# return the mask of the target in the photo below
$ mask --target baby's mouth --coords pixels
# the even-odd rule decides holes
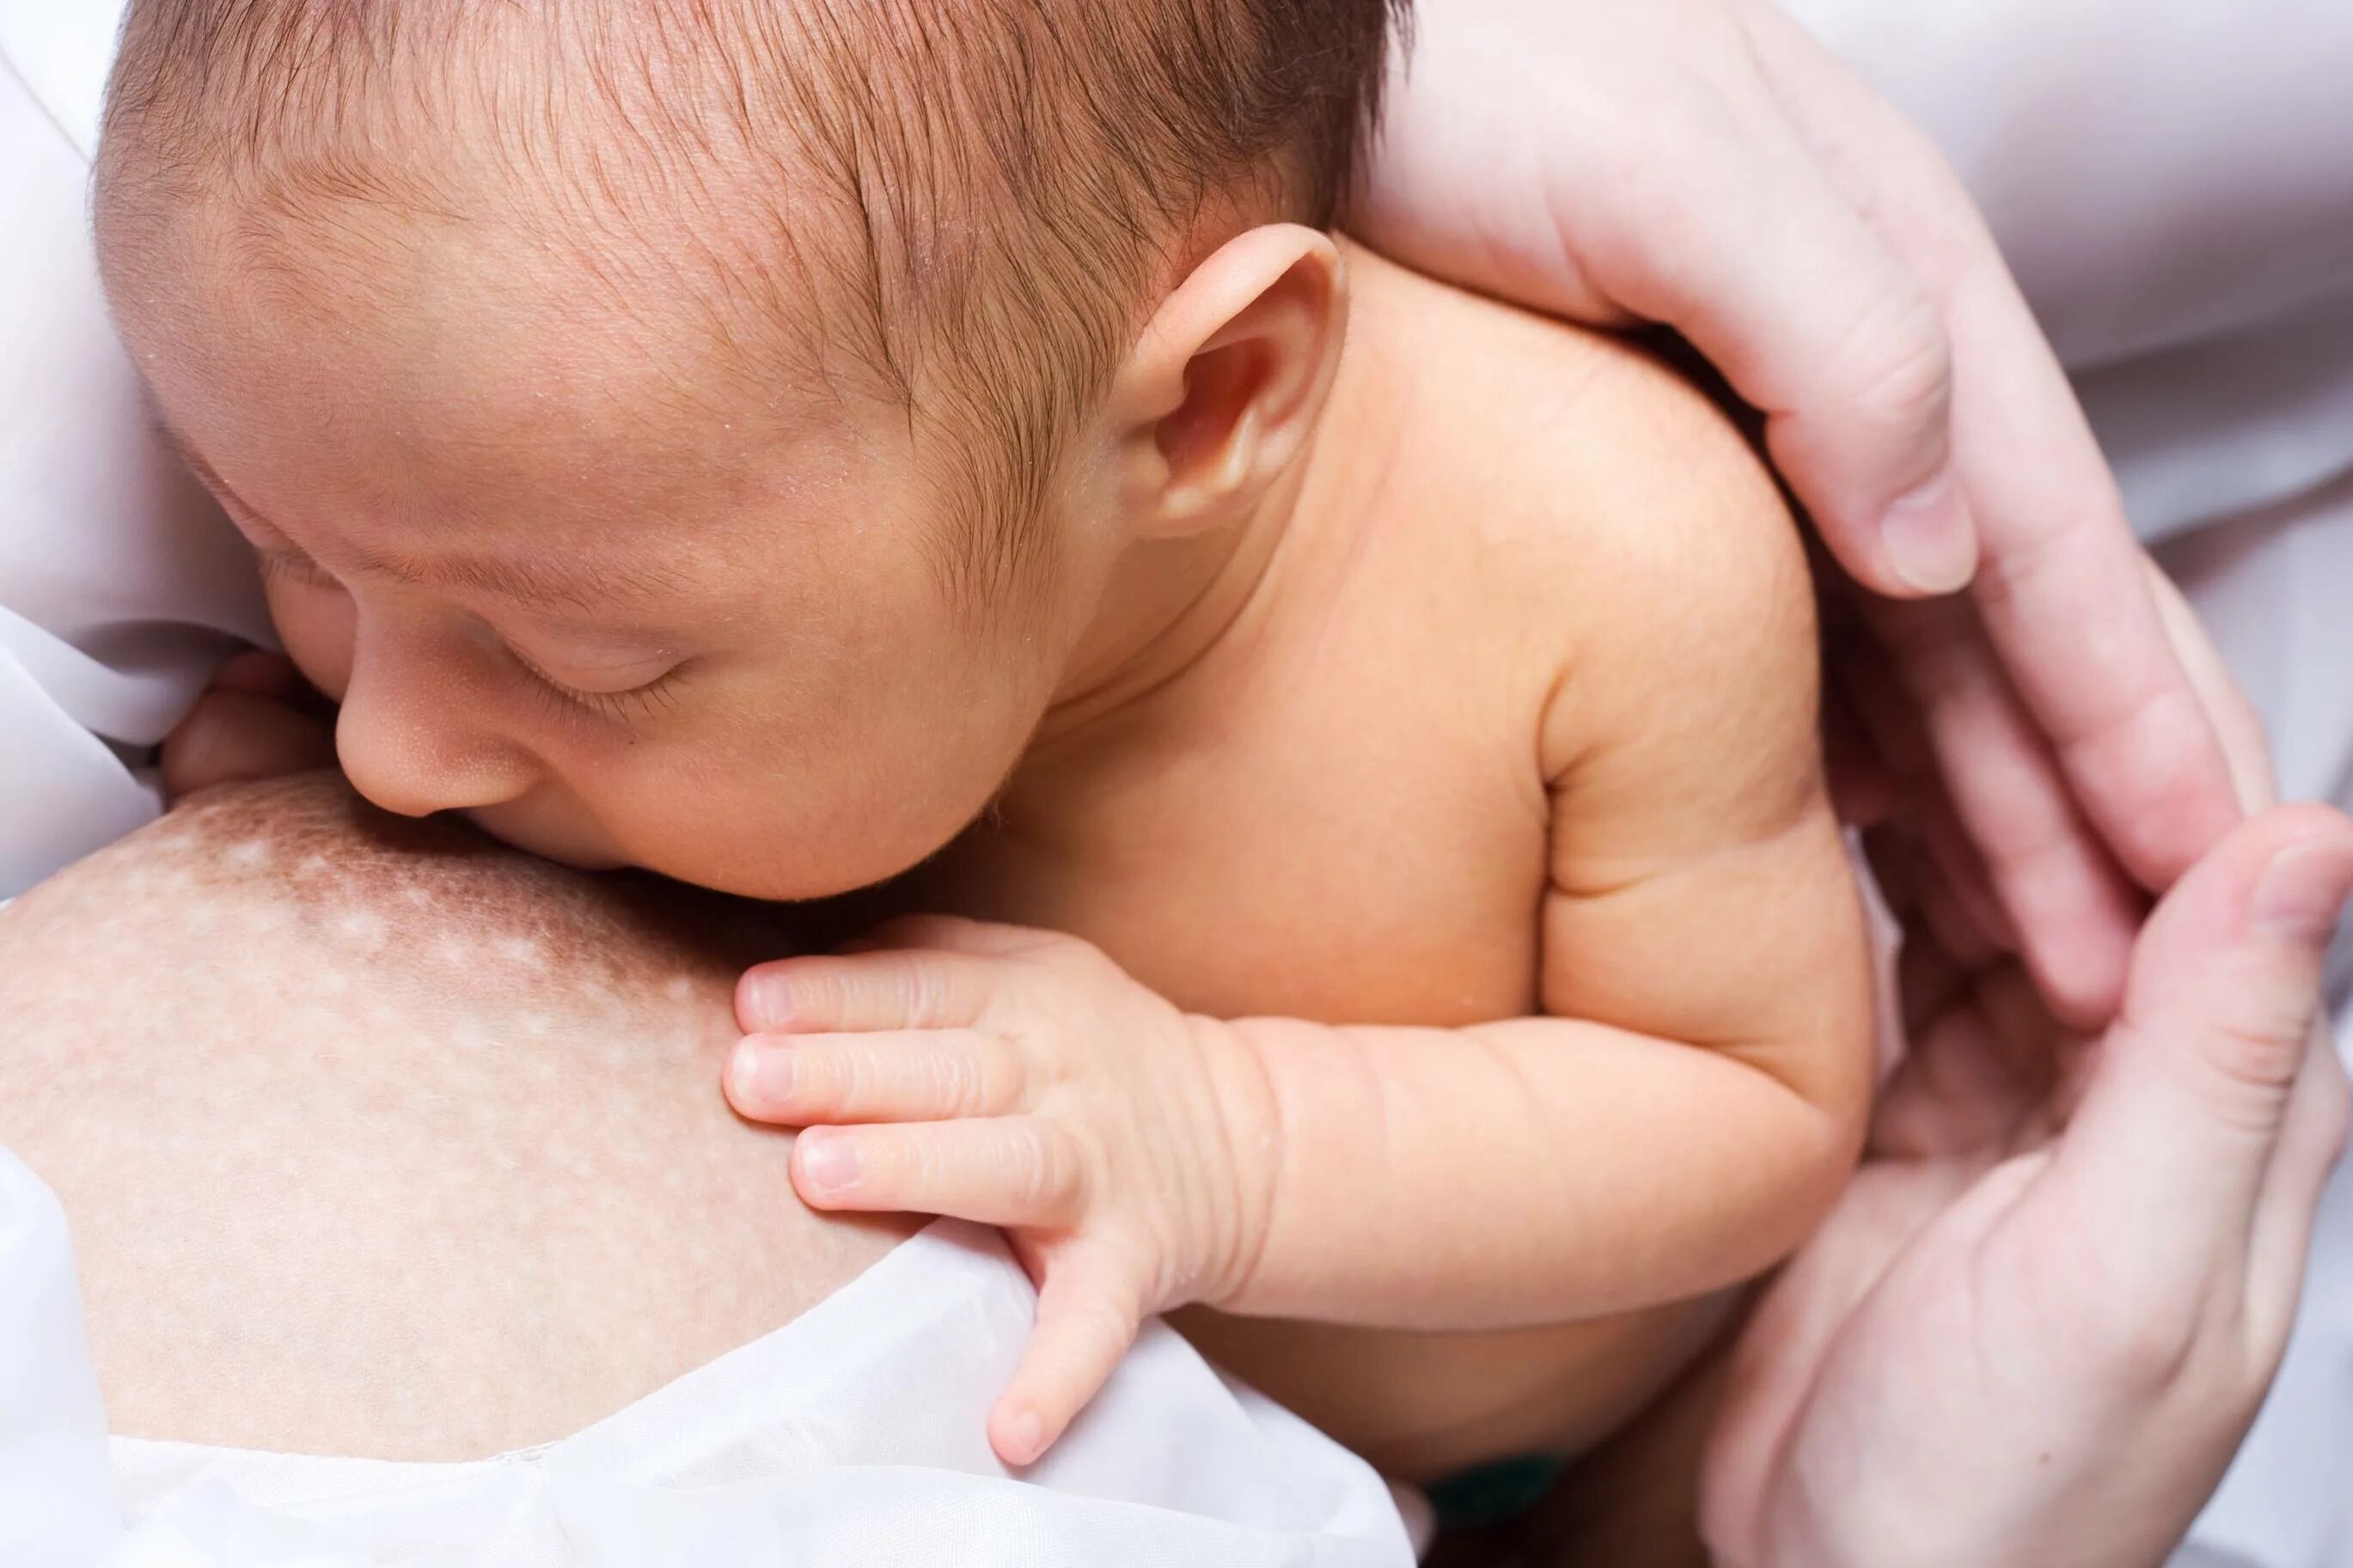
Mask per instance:
[[[622,869],[630,863],[584,838],[565,834],[512,813],[505,806],[464,809],[459,815],[485,833],[521,851],[585,873]]]

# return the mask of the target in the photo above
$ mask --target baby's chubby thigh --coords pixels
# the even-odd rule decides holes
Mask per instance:
[[[58,1192],[75,1236],[93,1350],[118,1433],[241,1447],[421,1460],[474,1458],[565,1436],[807,1310],[886,1253],[909,1226],[816,1215],[792,1195],[784,1136],[741,1124],[719,1095],[718,1067],[734,1037],[729,996],[735,973],[785,938],[748,908],[632,879],[587,878],[514,854],[462,827],[389,819],[361,805],[339,780],[321,775],[209,794],[36,889],[0,918],[0,1139]]]

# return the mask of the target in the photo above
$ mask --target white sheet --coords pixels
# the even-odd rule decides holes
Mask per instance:
[[[154,816],[158,802],[135,765],[178,718],[234,637],[266,638],[267,622],[248,558],[230,528],[149,431],[136,377],[108,321],[84,219],[89,163],[117,6],[109,0],[0,0],[0,898],[5,898]]]
[[[893,1568],[941,1562],[979,1567],[1404,1568],[1413,1554],[1387,1487],[1367,1466],[1263,1398],[1222,1381],[1173,1331],[1151,1325],[1101,1398],[1026,1480],[1009,1477],[987,1448],[985,1418],[1027,1339],[1035,1304],[1027,1279],[990,1232],[942,1221],[794,1323],[688,1375],[579,1435],[535,1450],[468,1464],[429,1465],[296,1457],[108,1437],[84,1340],[63,1215],[33,1173],[0,1150],[0,1563],[14,1568]]]

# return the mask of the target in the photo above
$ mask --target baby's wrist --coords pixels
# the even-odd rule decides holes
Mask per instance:
[[[1262,1055],[1264,1031],[1253,1026],[1188,1014],[1184,1019],[1204,1065],[1219,1110],[1226,1152],[1224,1180],[1214,1186],[1212,1244],[1201,1263],[1190,1300],[1222,1310],[1245,1310],[1265,1268],[1281,1182],[1282,1139],[1272,1077]]]

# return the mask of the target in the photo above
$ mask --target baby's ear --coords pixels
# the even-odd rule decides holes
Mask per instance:
[[[1240,521],[1305,451],[1330,388],[1345,333],[1346,290],[1342,258],[1329,236],[1299,225],[1254,228],[1232,239],[1197,267],[1155,311],[1113,382],[1111,410],[1120,444],[1126,512],[1140,537],[1177,537]]]

